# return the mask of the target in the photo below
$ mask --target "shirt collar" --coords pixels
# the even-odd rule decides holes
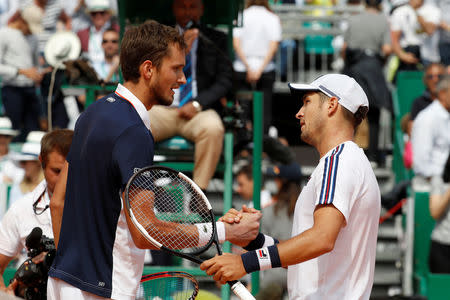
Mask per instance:
[[[148,112],[143,103],[130,91],[124,86],[119,83],[116,89],[116,94],[128,101],[129,101],[136,110],[146,127],[150,130],[150,120]]]

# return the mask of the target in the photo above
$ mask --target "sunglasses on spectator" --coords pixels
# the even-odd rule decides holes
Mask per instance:
[[[440,79],[444,76],[441,74],[427,74],[426,77],[426,79],[431,79],[437,77],[439,79]]]
[[[95,16],[96,14],[103,15],[104,15],[108,12],[106,11],[92,11],[94,12],[90,12],[91,17],[92,16]]]
[[[107,40],[103,39],[102,42],[102,44],[108,43],[112,43],[117,44],[118,42],[119,41],[115,39],[113,40]]]

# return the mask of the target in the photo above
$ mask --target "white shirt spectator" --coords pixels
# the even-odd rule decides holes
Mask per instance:
[[[438,47],[439,37],[439,33],[437,30],[431,35],[424,34],[423,38],[423,42],[421,48],[421,55],[424,60],[428,62],[440,62],[440,57]],[[426,22],[430,22],[438,26],[441,21],[441,11],[435,5],[429,4],[423,4],[418,10],[418,14],[423,17]]]
[[[408,4],[406,4],[394,10],[390,20],[391,24],[391,31],[401,31],[402,33],[400,40],[400,44],[402,48],[413,45],[421,45],[423,41],[423,34],[419,33],[422,32],[421,25],[419,24],[415,10]]]
[[[262,6],[254,5],[244,10],[243,15],[243,27],[233,29],[233,36],[240,39],[242,49],[244,53],[250,68],[253,70],[257,70],[263,63],[265,57],[269,50],[269,42],[274,41],[281,42],[282,34],[281,24],[278,16],[268,10]],[[234,63],[234,69],[239,72],[245,72],[246,68],[242,61],[237,58]],[[264,72],[275,70],[275,64],[271,62],[265,67]]]
[[[430,177],[436,175],[441,175],[450,151],[450,114],[438,100],[434,100],[431,104],[419,113],[414,122],[412,132],[413,165],[413,169],[416,175],[424,177]]]
[[[0,253],[6,256],[14,257],[21,253],[21,251],[25,249],[25,242],[26,238],[31,232],[34,227],[40,227],[45,235],[50,238],[53,238],[50,210],[48,207],[50,200],[46,188],[46,181],[44,180],[30,193],[13,204],[2,219],[0,227]],[[19,265],[25,260],[26,255],[22,255],[18,262]],[[33,205],[37,200],[40,200],[36,203],[36,207],[34,210]]]
[[[8,21],[14,13],[18,11],[19,9],[19,0],[0,0],[0,27],[5,26],[6,26]]]

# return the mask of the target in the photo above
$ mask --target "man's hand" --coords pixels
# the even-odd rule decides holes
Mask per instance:
[[[411,64],[415,64],[419,62],[418,58],[412,53],[408,52],[404,52],[400,57],[399,55],[400,60],[406,63]]]
[[[186,54],[189,53],[194,42],[198,37],[199,35],[199,30],[196,28],[192,28],[194,29],[189,29],[185,31],[183,35],[186,45],[187,45]]]
[[[244,247],[250,243],[251,241],[255,239],[259,232],[260,220],[262,215],[259,211],[255,213],[242,213],[242,217],[239,223],[229,224],[225,222],[226,239],[232,243],[239,246]]]
[[[43,75],[39,72],[37,68],[33,67],[32,68],[24,69],[19,69],[18,73],[27,77],[34,81],[36,83],[40,83],[42,79]]]
[[[243,205],[241,210],[239,211],[233,208],[228,211],[225,215],[219,218],[219,221],[223,221],[222,222],[231,224],[235,223],[239,223],[242,217],[242,213],[259,213],[261,212],[253,208],[249,208],[245,205]]]
[[[262,71],[260,70],[251,70],[251,69],[247,71],[246,79],[248,83],[252,84],[256,84],[257,82],[260,78],[262,74]]]
[[[178,113],[179,117],[184,119],[189,120],[193,118],[198,112],[196,108],[193,106],[192,101],[190,101],[178,109]]]
[[[219,256],[216,255],[215,257],[204,262],[200,265],[200,269],[204,270],[208,275],[214,275],[213,279],[223,284],[229,281],[237,280],[244,276],[246,273],[245,269],[243,265],[241,257],[239,255],[224,253],[223,255]]]

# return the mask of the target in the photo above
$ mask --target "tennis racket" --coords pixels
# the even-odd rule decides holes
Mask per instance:
[[[210,203],[202,191],[192,180],[182,173],[167,167],[159,166],[150,166],[138,170],[129,180],[125,189],[124,195],[126,207],[131,220],[145,238],[158,249],[165,251],[199,264],[204,261],[198,256],[215,244],[218,255],[222,253],[217,237],[215,220]],[[250,300],[255,299],[240,281],[228,282],[233,292],[242,300]]]
[[[165,299],[178,300],[193,300],[197,297],[199,286],[197,281],[194,276],[185,272],[173,271],[171,272],[160,272],[143,276],[139,288],[137,296],[137,300],[161,300]]]

